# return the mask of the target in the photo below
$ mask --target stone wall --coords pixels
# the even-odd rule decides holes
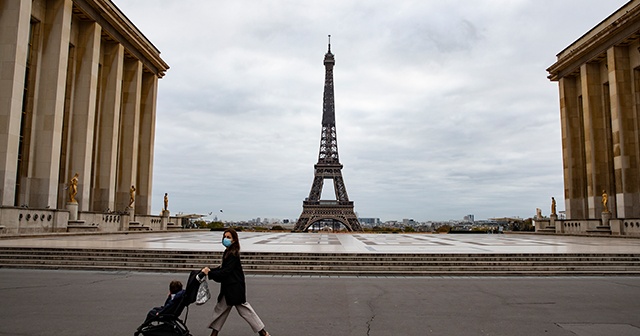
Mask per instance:
[[[552,220],[548,218],[544,218],[535,220],[536,233],[557,233],[581,235],[600,235],[623,236],[631,236],[640,237],[640,219],[613,219],[609,220],[609,226],[603,226],[602,220],[593,219],[585,220]]]
[[[577,234],[587,234],[591,231],[597,230],[598,227],[602,225],[600,220],[561,220],[556,222],[556,227],[560,226],[560,233]]]
[[[67,232],[67,225],[69,218],[69,212],[62,210],[40,209],[34,209],[11,207],[0,207],[0,234],[12,235],[23,234],[46,233]]]
[[[77,220],[70,220],[69,211],[53,209],[33,209],[14,207],[0,207],[0,235],[39,234],[73,232],[100,232],[107,233],[134,230],[157,231],[176,229],[181,229],[179,217],[167,217],[147,215],[137,215],[109,213],[79,212]]]
[[[633,236],[640,237],[640,219],[626,219],[622,220],[618,219],[616,220],[611,220],[610,223],[612,230],[612,234],[616,235]]]
[[[103,232],[116,232],[121,230],[122,222],[122,215],[116,214],[109,214],[86,212],[80,212],[78,215],[78,221],[84,221],[84,225],[88,227],[96,226],[98,227],[96,231]]]

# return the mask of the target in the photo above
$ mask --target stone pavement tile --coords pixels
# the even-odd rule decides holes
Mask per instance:
[[[562,236],[527,234],[371,234],[358,233],[350,234],[317,233],[280,233],[239,232],[243,252],[337,253],[520,253],[640,253],[640,239],[630,238],[595,237]],[[222,251],[221,232],[201,231],[175,231],[146,233],[83,235],[56,235],[27,238],[0,238],[0,246],[120,249],[147,249],[201,251]]]

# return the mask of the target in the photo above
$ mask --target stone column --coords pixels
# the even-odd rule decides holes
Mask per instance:
[[[30,207],[43,208],[48,207],[57,208],[58,190],[58,182],[63,122],[69,46],[72,11],[72,0],[52,0],[47,2],[45,17],[43,24],[43,39],[41,61],[39,70],[38,99],[34,113],[33,147],[33,154],[29,161],[31,167],[29,180],[28,203]]]
[[[596,219],[600,217],[601,207],[601,197],[603,189],[611,194],[612,186],[610,180],[612,173],[609,168],[610,147],[607,139],[610,139],[610,120],[603,106],[603,85],[600,76],[600,64],[596,63],[586,63],[581,66],[581,76],[583,103],[584,126],[585,134],[584,140],[585,144],[586,169],[587,179],[588,213],[588,218]]]
[[[101,27],[95,22],[79,21],[75,23],[80,25],[78,38],[79,42],[76,48],[77,69],[75,91],[73,95],[73,115],[71,119],[70,142],[68,157],[69,167],[69,174],[79,173],[78,193],[76,197],[79,203],[80,211],[89,211],[92,168],[96,102],[97,98],[98,72],[100,59]]]
[[[567,218],[582,219],[587,218],[587,196],[584,133],[584,125],[582,115],[582,110],[577,91],[577,81],[575,77],[564,77],[559,80],[562,141],[565,200],[565,206]]]
[[[640,155],[638,134],[640,125],[634,117],[633,94],[632,83],[640,71],[631,69],[628,47],[611,47],[607,52],[609,78],[611,98],[611,118],[613,138],[613,161],[614,165],[616,213],[619,218],[640,218],[640,178],[639,155]]]
[[[143,73],[142,82],[141,108],[139,142],[137,175],[138,191],[138,196],[136,200],[136,213],[141,214],[150,214],[152,207],[152,186],[154,153],[155,128],[156,120],[156,108],[158,81],[158,77],[150,73]]]
[[[96,150],[94,154],[94,185],[92,193],[93,200],[92,205],[93,211],[105,211],[106,209],[123,211],[123,209],[115,209],[115,196],[117,157],[117,148],[120,117],[124,52],[123,45],[116,43],[102,41],[102,72],[100,80],[101,96],[99,104],[99,114],[95,131]]]
[[[0,108],[0,158],[0,206],[13,206],[15,201],[17,166],[17,156],[19,144],[22,101],[25,82],[25,77],[29,38],[29,33],[32,1],[0,1],[0,48],[3,52],[0,55]]]
[[[142,75],[142,63],[137,60],[125,59],[124,65],[122,95],[122,110],[119,135],[120,139],[119,143],[118,158],[119,162],[118,164],[116,202],[116,209],[128,207],[130,203],[130,188],[133,184],[137,189],[136,174],[138,163],[138,140],[140,116],[141,79]],[[135,202],[131,211],[135,215],[136,205]]]

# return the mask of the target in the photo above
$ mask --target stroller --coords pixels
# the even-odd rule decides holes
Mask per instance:
[[[137,329],[134,333],[134,336],[192,336],[187,328],[186,323],[188,316],[188,306],[196,300],[198,290],[200,283],[196,277],[199,271],[191,271],[187,283],[184,295],[180,298],[180,302],[174,308],[169,311],[165,311],[159,315],[147,320],[141,325]],[[184,321],[179,318],[185,307],[187,311]]]

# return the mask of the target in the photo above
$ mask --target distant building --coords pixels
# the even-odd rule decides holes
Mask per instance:
[[[501,217],[499,218],[491,218],[487,220],[481,221],[478,222],[481,224],[499,224],[504,225],[523,222],[525,220],[519,217]]]
[[[413,226],[417,224],[414,220],[415,219],[403,219],[402,222],[404,226]]]
[[[359,222],[364,226],[370,226],[368,227],[378,226],[382,224],[379,218],[358,218]]]

